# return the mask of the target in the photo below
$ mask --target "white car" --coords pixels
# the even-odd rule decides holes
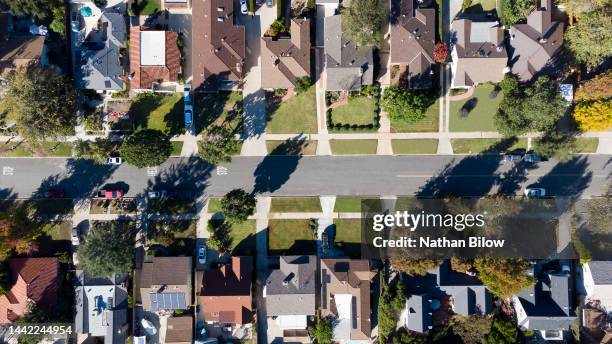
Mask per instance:
[[[107,160],[107,164],[112,165],[121,165],[122,163],[122,158],[120,157],[109,157]]]
[[[205,264],[206,262],[206,246],[203,244],[201,244],[198,249],[198,262],[201,264]]]
[[[74,250],[73,254],[72,255],[72,262],[74,266],[77,266],[79,263],[78,258],[78,254],[77,250]]]
[[[247,1],[245,0],[240,0],[240,5],[241,13],[244,14],[248,14],[248,8]]]
[[[527,197],[544,197],[546,193],[544,188],[526,188],[524,191],[524,195]]]
[[[71,233],[71,242],[73,246],[78,246],[80,243],[79,236],[79,232],[78,227],[73,227]]]

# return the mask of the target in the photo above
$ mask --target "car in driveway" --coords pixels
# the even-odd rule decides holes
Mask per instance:
[[[106,189],[99,191],[98,196],[107,199],[120,199],[123,195],[123,193],[121,189]]]
[[[544,197],[546,194],[546,192],[544,188],[526,188],[523,193],[527,197],[536,197],[534,198],[540,197]]]
[[[72,228],[71,235],[71,242],[73,246],[78,246],[80,243],[79,234],[79,230],[76,226]]]
[[[147,194],[148,198],[154,199],[157,198],[162,198],[167,197],[168,193],[167,194],[167,190],[151,190],[153,191],[148,191]]]
[[[524,161],[529,163],[538,162],[542,160],[543,159],[539,156],[535,154],[526,154],[524,157]]]
[[[122,158],[120,157],[111,157],[107,158],[107,164],[112,165],[121,165],[122,163]]]
[[[240,0],[240,9],[242,14],[248,14],[248,8],[247,1],[245,0]]]
[[[198,248],[198,263],[201,264],[205,264],[206,262],[206,247],[204,244],[200,244]]]
[[[64,198],[65,196],[65,192],[63,189],[55,188],[53,189],[49,189],[49,190],[44,192],[44,197],[48,199],[57,198]]]

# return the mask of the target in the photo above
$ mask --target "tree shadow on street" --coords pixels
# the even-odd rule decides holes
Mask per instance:
[[[192,157],[184,159],[178,159],[162,171],[156,176],[148,181],[147,186],[147,190],[158,189],[164,189],[173,192],[183,193],[191,199],[196,199],[202,196],[206,188],[209,184],[209,180],[213,169],[212,165],[196,157]],[[144,196],[143,194],[138,196]]]
[[[305,143],[305,137],[301,136],[294,139],[287,140],[273,150],[272,154],[265,157],[261,163],[259,164],[254,172],[255,180],[255,184],[253,189],[253,193],[270,193],[278,190],[288,181],[292,173],[296,170],[301,158],[302,150]],[[281,151],[284,154],[280,155]]]

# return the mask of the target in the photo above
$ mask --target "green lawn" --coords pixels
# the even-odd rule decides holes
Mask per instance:
[[[172,151],[171,156],[180,156],[182,151],[183,143],[182,141],[171,141],[172,147]]]
[[[342,251],[351,258],[356,259],[360,258],[361,232],[361,219],[334,219],[334,223],[336,231],[335,234],[334,246]]]
[[[276,141],[266,141],[267,150],[269,155],[316,155],[317,140],[306,140],[302,141],[294,140],[279,141],[275,140]]]
[[[211,124],[220,125],[226,123],[230,123],[234,128],[242,123],[242,94],[239,92],[219,92],[214,94],[194,94],[194,123],[196,132],[199,133],[205,128]]]
[[[277,198],[272,198],[270,212],[273,213],[298,212],[321,212],[320,201],[318,197],[281,197]]]
[[[221,202],[220,204],[221,199],[219,198],[210,198],[208,204],[208,212],[211,213],[216,213],[221,212]]]
[[[339,155],[346,155],[369,154],[376,154],[377,146],[378,143],[377,140],[370,140],[366,139],[362,140],[339,140],[331,139],[330,142],[332,154]]]
[[[508,139],[509,140],[495,139],[452,139],[451,143],[454,153],[459,154],[497,153],[510,152],[516,150],[526,150],[527,146],[527,138],[519,138],[518,140]]]
[[[358,197],[346,196],[341,196],[336,198],[336,201],[334,207],[334,212],[361,212],[361,202],[362,198]]]
[[[232,251],[232,255],[255,255],[256,245],[255,235],[256,231],[256,220],[248,220],[241,223],[232,224],[231,229],[232,245],[231,247]]]
[[[67,142],[40,142],[33,146],[26,142],[16,142],[14,143],[0,143],[0,157],[71,157],[74,144]],[[16,148],[13,150],[13,146]]]
[[[494,87],[492,84],[483,84],[477,87],[472,97],[459,101],[450,101],[450,131],[457,132],[486,131],[496,131],[494,120],[494,116],[503,97],[503,93],[500,91],[495,98],[491,99],[490,94]],[[464,104],[471,99],[475,99],[476,104],[466,118],[461,118],[460,110]]]
[[[160,0],[138,0],[137,2],[137,6],[141,9],[140,12],[141,15],[150,15],[159,10],[160,10]]]
[[[61,221],[59,222],[50,222],[43,225],[43,233],[51,238],[51,240],[71,240],[71,234],[72,222]]]
[[[391,126],[392,132],[438,132],[439,110],[439,99],[436,99],[434,103],[427,109],[426,113],[426,117],[417,123],[412,124],[399,120],[391,119]]]
[[[176,214],[189,213],[195,213],[197,210],[196,206],[195,201],[190,199],[168,198],[159,198],[157,199],[150,199],[148,202],[148,207],[149,213],[154,213],[172,215]]]
[[[180,255],[191,254],[195,251],[196,233],[196,221],[184,220],[179,220],[175,221],[148,221],[147,240],[147,245],[152,245],[157,244],[165,247],[166,253],[170,256],[176,256]],[[164,235],[160,236],[157,235],[165,232],[171,234],[168,238]]]
[[[314,85],[308,91],[292,97],[286,101],[268,108],[268,121],[266,131],[268,133],[277,134],[300,133],[315,133],[317,129],[316,98]]]
[[[595,153],[597,149],[599,143],[599,139],[597,138],[577,138],[576,141],[576,149],[575,153]]]
[[[268,250],[270,255],[287,255],[314,254],[316,251],[316,243],[313,232],[309,227],[310,220],[285,220],[273,219],[269,221],[268,236]]]
[[[356,96],[350,96],[346,105],[343,105],[333,109],[331,113],[332,119],[332,123],[351,124],[361,125],[374,123],[375,111],[375,102],[374,98],[368,98],[367,96],[360,95]]]
[[[138,94],[131,106],[129,112],[134,119],[134,129],[146,128],[159,130],[173,134],[177,134],[181,132],[184,127],[184,107],[182,95],[178,93],[170,95],[166,95],[149,93]]]
[[[485,11],[491,11],[496,9],[496,1],[494,0],[472,0],[471,4],[466,11],[467,12],[472,12],[476,11],[480,12],[481,9]]]
[[[434,154],[437,152],[438,140],[436,139],[397,139],[392,141],[393,154]]]

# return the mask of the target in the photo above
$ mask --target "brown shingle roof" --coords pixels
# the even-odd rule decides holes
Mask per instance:
[[[136,270],[136,288],[140,291],[137,295],[137,302],[141,302],[144,308],[148,310],[152,308],[150,294],[163,293],[176,293],[183,294],[185,299],[185,307],[191,306],[192,294],[191,278],[192,272],[192,261],[191,257],[152,257],[144,262],[141,269]]]
[[[243,257],[232,257],[231,264],[223,265],[218,269],[206,270],[203,275],[202,286],[199,298],[203,308],[205,320],[223,323],[242,324],[251,322],[252,306],[252,299],[251,290],[253,266],[253,261],[252,257],[245,256]]]
[[[135,26],[130,28],[130,73],[131,77],[130,84],[131,89],[151,89],[153,82],[177,82],[180,69],[180,52],[177,45],[178,34],[176,32],[168,31],[165,32],[165,66],[141,66],[141,32],[148,30],[143,27]]]
[[[170,317],[167,319],[167,323],[165,341],[166,344],[191,344],[193,339],[192,332],[193,334],[193,321],[192,317],[188,316],[182,316],[180,317]]]
[[[243,26],[235,26],[234,21],[233,0],[193,0],[192,7],[192,29],[193,35],[192,44],[193,78],[192,85],[196,88],[212,91],[216,91],[220,86],[220,81],[224,80],[239,81],[243,76],[243,65],[246,54],[245,43],[245,30]]]

